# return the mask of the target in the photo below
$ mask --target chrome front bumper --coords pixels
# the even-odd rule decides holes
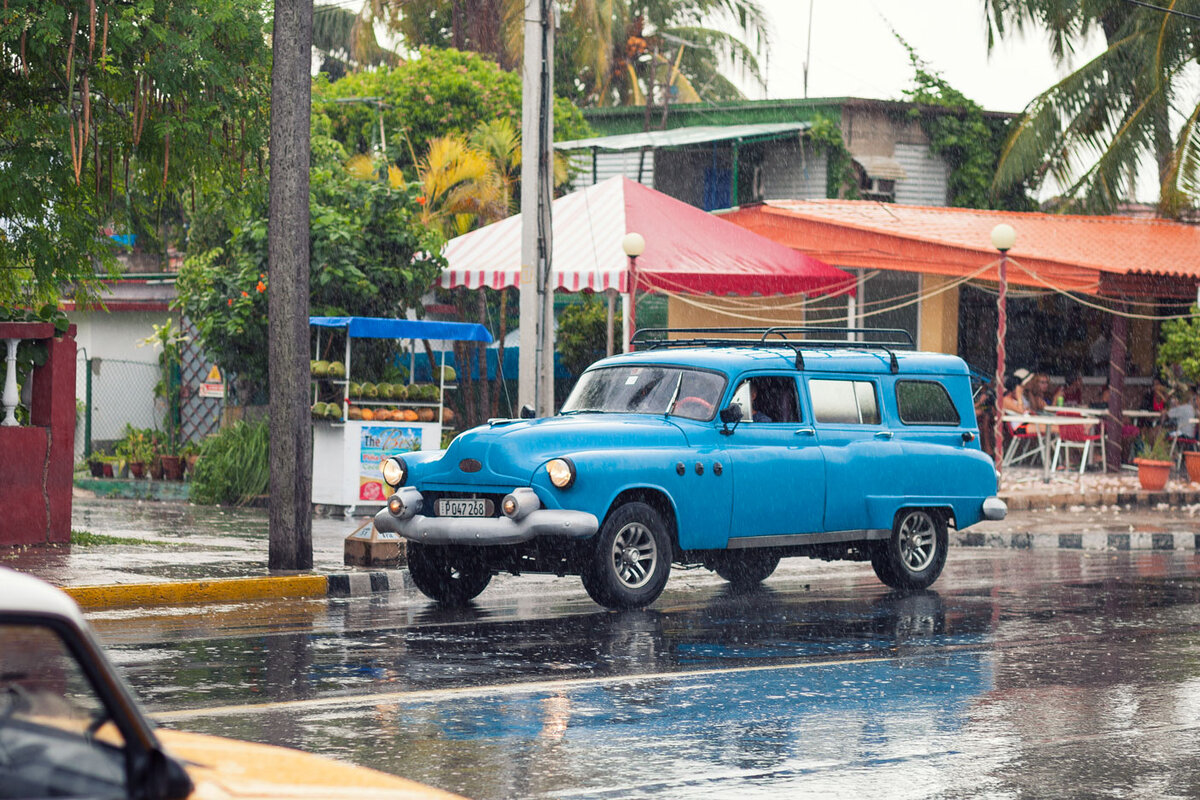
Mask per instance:
[[[1004,520],[1007,514],[1007,507],[1004,501],[997,497],[993,496],[985,499],[982,505],[982,513],[984,518],[988,520]]]
[[[401,487],[389,500],[389,504],[375,515],[374,524],[378,531],[395,533],[415,542],[433,545],[467,545],[480,546],[517,544],[539,536],[576,539],[590,537],[599,529],[599,520],[591,513],[562,509],[542,509],[534,491],[526,488],[514,490],[513,496],[518,497],[524,510],[513,516],[487,517],[437,517],[420,514],[425,500],[415,487]],[[391,510],[398,505],[399,511]]]

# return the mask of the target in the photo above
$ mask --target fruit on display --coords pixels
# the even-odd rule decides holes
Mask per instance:
[[[392,384],[392,389],[391,398],[395,400],[402,401],[408,399],[407,387],[401,383]]]
[[[330,365],[329,361],[319,360],[310,364],[311,374],[315,377],[323,378],[329,376]]]
[[[348,419],[353,420],[359,420],[363,419],[363,409],[356,406],[351,406],[348,410]]]
[[[346,368],[344,363],[340,361],[334,361],[329,363],[327,373],[328,377],[337,379],[346,377]]]
[[[442,366],[441,369],[442,381],[446,383],[451,383],[457,380],[456,370],[450,366]]]
[[[455,418],[455,414],[453,410],[448,407],[442,408],[443,420],[444,424],[448,425],[453,424]]]
[[[342,420],[342,410],[340,404],[334,403],[327,403],[325,414],[326,418],[332,420]]]
[[[419,417],[417,411],[413,409],[405,409],[403,412],[403,417],[404,421],[409,421],[413,422],[418,421]]]
[[[368,382],[362,384],[362,396],[369,399],[375,399],[379,397],[376,385]]]
[[[376,384],[376,395],[379,400],[386,400],[391,398],[391,393],[392,389],[391,384],[383,382]]]
[[[326,411],[326,403],[318,401],[319,402],[314,403],[311,410],[312,416],[315,418],[324,418]]]
[[[351,397],[362,397],[362,384],[357,382],[350,382],[348,386],[348,391]]]
[[[424,422],[430,422],[434,421],[436,415],[434,409],[426,407],[427,408],[422,408],[417,411],[418,420]]]
[[[370,408],[363,408],[361,413],[363,414],[361,418],[365,421],[370,421],[375,420],[376,416],[374,411]]]

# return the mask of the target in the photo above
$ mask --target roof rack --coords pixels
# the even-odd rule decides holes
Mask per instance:
[[[636,330],[630,344],[643,344],[649,349],[681,347],[782,347],[790,349],[795,353],[795,365],[798,370],[804,367],[801,349],[878,349],[888,353],[891,371],[896,374],[899,368],[894,349],[915,349],[913,338],[907,330],[901,329],[800,326],[777,326],[768,328],[746,327],[716,328],[647,328]],[[822,338],[807,338],[810,335],[830,336],[843,335],[844,339]],[[695,334],[692,338],[670,339],[670,335]],[[759,338],[734,338],[757,334]]]

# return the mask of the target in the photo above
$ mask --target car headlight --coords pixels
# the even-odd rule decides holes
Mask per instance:
[[[381,463],[380,468],[386,483],[393,488],[400,486],[405,480],[407,473],[407,469],[405,463],[401,459],[394,457],[389,457]]]
[[[551,482],[556,487],[562,489],[570,487],[574,482],[576,473],[574,465],[569,459],[561,458],[549,460],[546,465],[546,469]]]

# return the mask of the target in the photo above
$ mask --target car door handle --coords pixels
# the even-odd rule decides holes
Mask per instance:
[[[874,438],[884,440],[889,440],[893,438],[894,434],[892,431],[884,430],[886,431],[879,431],[874,434]]]
[[[815,436],[815,429],[810,427],[802,427],[804,428],[797,429],[794,433],[794,435],[801,436]]]

